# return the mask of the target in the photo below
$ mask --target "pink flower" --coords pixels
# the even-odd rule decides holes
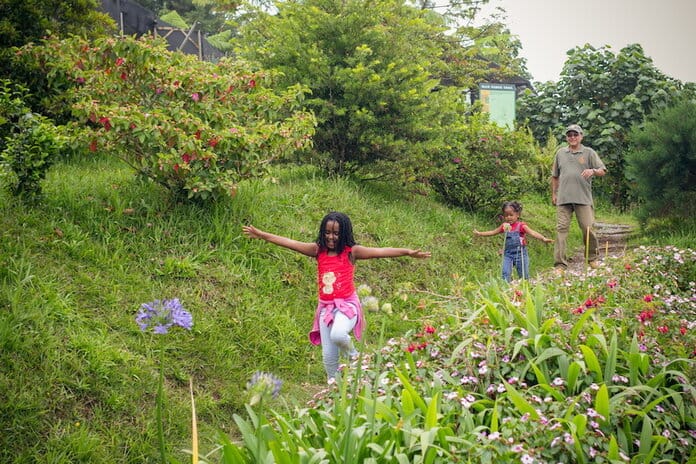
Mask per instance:
[[[617,281],[614,279],[611,280],[607,282],[607,286],[611,289],[615,288],[617,285]]]
[[[196,102],[198,102],[200,99],[200,94],[198,93],[193,93],[191,96],[192,99]]]
[[[643,298],[644,301],[647,302],[652,302],[653,300],[653,295],[651,294],[646,294]]]
[[[118,66],[120,66],[126,61],[122,58],[120,57],[116,59],[115,65]]]

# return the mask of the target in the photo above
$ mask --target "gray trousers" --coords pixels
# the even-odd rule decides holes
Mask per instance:
[[[322,310],[320,317],[320,331],[323,360],[328,379],[332,379],[336,377],[339,365],[339,357],[342,352],[350,357],[358,354],[353,345],[350,334],[357,322],[357,315],[350,319],[341,312],[334,308],[334,319],[332,324],[327,326],[324,320],[324,310]]]
[[[554,254],[555,266],[564,268],[568,266],[566,251],[567,238],[573,213],[574,212],[582,232],[583,240],[583,246],[587,247],[585,251],[589,262],[598,259],[598,240],[593,230],[594,220],[594,210],[593,205],[568,204],[557,205],[557,234],[554,246]]]

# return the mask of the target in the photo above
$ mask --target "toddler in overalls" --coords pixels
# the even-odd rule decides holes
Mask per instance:
[[[474,234],[478,236],[490,236],[505,233],[505,237],[503,253],[502,278],[507,282],[511,282],[513,266],[516,269],[518,278],[529,279],[529,262],[526,238],[526,233],[546,243],[552,243],[552,240],[533,230],[525,223],[519,220],[522,209],[522,204],[514,201],[512,202],[505,202],[502,207],[502,215],[504,222],[498,228],[488,231],[480,232],[474,229]]]
[[[504,223],[501,226],[505,232],[505,238],[503,254],[502,278],[510,283],[511,280],[513,266],[516,270],[519,278],[529,279],[529,261],[524,229],[526,224],[520,221],[516,221],[512,223]]]

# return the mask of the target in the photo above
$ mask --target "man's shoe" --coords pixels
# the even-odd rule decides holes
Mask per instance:
[[[600,262],[597,260],[593,260],[588,263],[589,265],[592,269],[596,269],[600,267]]]

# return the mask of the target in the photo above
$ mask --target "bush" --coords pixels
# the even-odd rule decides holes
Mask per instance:
[[[0,132],[5,134],[0,144],[0,179],[3,185],[15,195],[29,197],[37,197],[41,192],[40,182],[45,178],[47,171],[53,163],[63,144],[63,139],[58,129],[48,118],[31,112],[24,102],[27,92],[23,87],[14,85],[6,80],[0,80]]]
[[[626,171],[632,190],[641,203],[638,213],[639,218],[644,224],[650,216],[666,217],[673,216],[682,217],[696,214],[696,101],[685,100],[672,107],[659,111],[642,126],[634,127],[630,135],[631,149],[626,158]]]
[[[434,171],[430,179],[431,185],[442,196],[446,203],[474,212],[483,210],[487,212],[496,212],[503,201],[518,198],[536,179],[519,175],[520,168],[524,165],[531,165],[532,160],[536,158],[536,145],[531,135],[523,131],[508,131],[488,122],[483,115],[475,115],[467,120],[467,123],[455,137],[456,141],[450,150],[443,151],[434,162]]]
[[[299,85],[277,93],[272,90],[274,75],[263,71],[252,71],[248,64],[227,60],[214,64],[200,61],[191,56],[167,51],[165,41],[147,38],[141,40],[125,37],[117,40],[111,38],[89,43],[79,38],[59,41],[51,38],[41,46],[28,46],[20,51],[19,60],[38,63],[55,86],[69,89],[58,95],[70,102],[76,138],[72,141],[79,147],[118,158],[130,165],[138,174],[168,188],[176,198],[204,201],[235,194],[237,183],[242,179],[261,176],[271,162],[310,146],[314,123],[313,116],[299,109],[304,93]]]

